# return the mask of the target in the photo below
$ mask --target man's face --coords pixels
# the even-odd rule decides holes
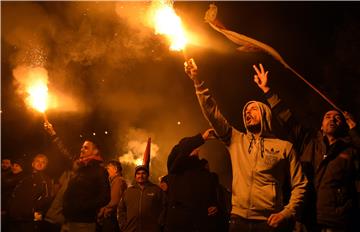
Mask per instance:
[[[89,157],[93,155],[96,155],[98,153],[98,149],[96,147],[93,143],[89,141],[85,141],[82,146],[80,152],[80,158],[84,158]]]
[[[112,177],[116,175],[117,173],[117,169],[114,165],[110,164],[109,163],[106,167],[108,173],[110,177]]]
[[[47,166],[48,161],[46,157],[44,156],[36,156],[33,161],[32,164],[33,169],[36,171],[41,171],[45,170],[45,169]]]
[[[165,193],[168,189],[168,184],[165,182],[160,182],[159,186]]]
[[[9,170],[11,167],[11,163],[10,159],[3,159],[1,165],[2,170]]]
[[[247,127],[253,127],[259,125],[260,125],[261,121],[261,114],[259,109],[256,103],[255,102],[248,104],[245,110],[245,122]]]
[[[11,168],[13,174],[17,174],[23,171],[22,167],[20,167],[22,166],[16,163],[14,163]]]
[[[325,135],[335,135],[343,125],[343,123],[341,115],[338,111],[333,110],[326,112],[323,118],[322,123],[321,129]]]
[[[135,177],[135,181],[139,184],[143,184],[148,181],[148,176],[147,172],[143,170],[140,170],[136,172]]]

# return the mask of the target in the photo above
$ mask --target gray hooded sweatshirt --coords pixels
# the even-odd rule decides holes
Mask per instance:
[[[254,102],[256,103],[261,113],[261,134],[257,140],[252,133],[247,130],[246,133],[240,132],[230,125],[220,112],[215,101],[211,96],[208,89],[201,85],[195,85],[197,97],[204,115],[217,134],[225,144],[230,154],[233,175],[232,186],[232,208],[231,213],[247,219],[266,220],[273,213],[281,213],[287,218],[298,215],[300,209],[303,203],[305,190],[307,183],[306,177],[303,174],[300,163],[290,142],[278,139],[271,135],[271,112],[268,106],[260,102],[251,101],[246,104],[243,111],[243,117],[245,126],[245,110],[247,105]],[[288,204],[284,205],[283,193],[282,189],[290,178],[290,183],[291,195]]]

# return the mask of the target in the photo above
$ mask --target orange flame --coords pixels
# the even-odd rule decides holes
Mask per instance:
[[[48,89],[47,85],[48,79],[48,75],[47,70],[41,67],[30,68],[30,67],[21,66],[16,68],[13,72],[13,74],[16,79],[18,83],[20,88],[20,92],[24,93],[25,91],[26,96],[25,103],[29,106],[42,113],[44,113],[48,106]]]
[[[47,107],[47,101],[48,89],[46,83],[41,80],[37,80],[37,82],[30,86],[28,86],[27,91],[29,95],[29,96],[27,99],[27,100],[32,107],[38,111],[42,113],[43,113],[46,111]]]
[[[154,16],[153,21],[154,19],[155,34],[161,34],[167,36],[170,41],[171,41],[170,50],[180,51],[184,49],[187,43],[187,39],[185,35],[185,32],[183,28],[181,19],[175,12],[172,6],[172,2],[159,1],[161,2],[157,2],[155,9]]]

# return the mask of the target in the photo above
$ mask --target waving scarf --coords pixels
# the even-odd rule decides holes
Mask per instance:
[[[334,108],[341,112],[344,112],[338,107],[328,98],[315,87],[291,67],[287,64],[281,56],[275,49],[268,45],[264,43],[239,33],[232,31],[228,30],[222,25],[220,21],[216,19],[217,13],[217,8],[215,4],[210,4],[209,8],[206,13],[204,19],[212,28],[221,33],[225,36],[230,40],[238,45],[239,45],[238,50],[247,52],[258,51],[262,51],[267,53],[281,63],[284,67],[288,69],[292,72],[309,86]]]

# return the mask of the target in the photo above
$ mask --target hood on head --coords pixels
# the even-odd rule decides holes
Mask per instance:
[[[260,111],[261,117],[261,129],[260,136],[262,136],[262,137],[270,135],[272,130],[271,121],[272,117],[271,110],[267,105],[261,102],[255,101],[250,101],[246,103],[243,109],[243,119],[244,125],[246,129],[247,133],[251,133],[248,130],[246,123],[245,110],[249,104],[253,103],[257,103],[256,104]]]

